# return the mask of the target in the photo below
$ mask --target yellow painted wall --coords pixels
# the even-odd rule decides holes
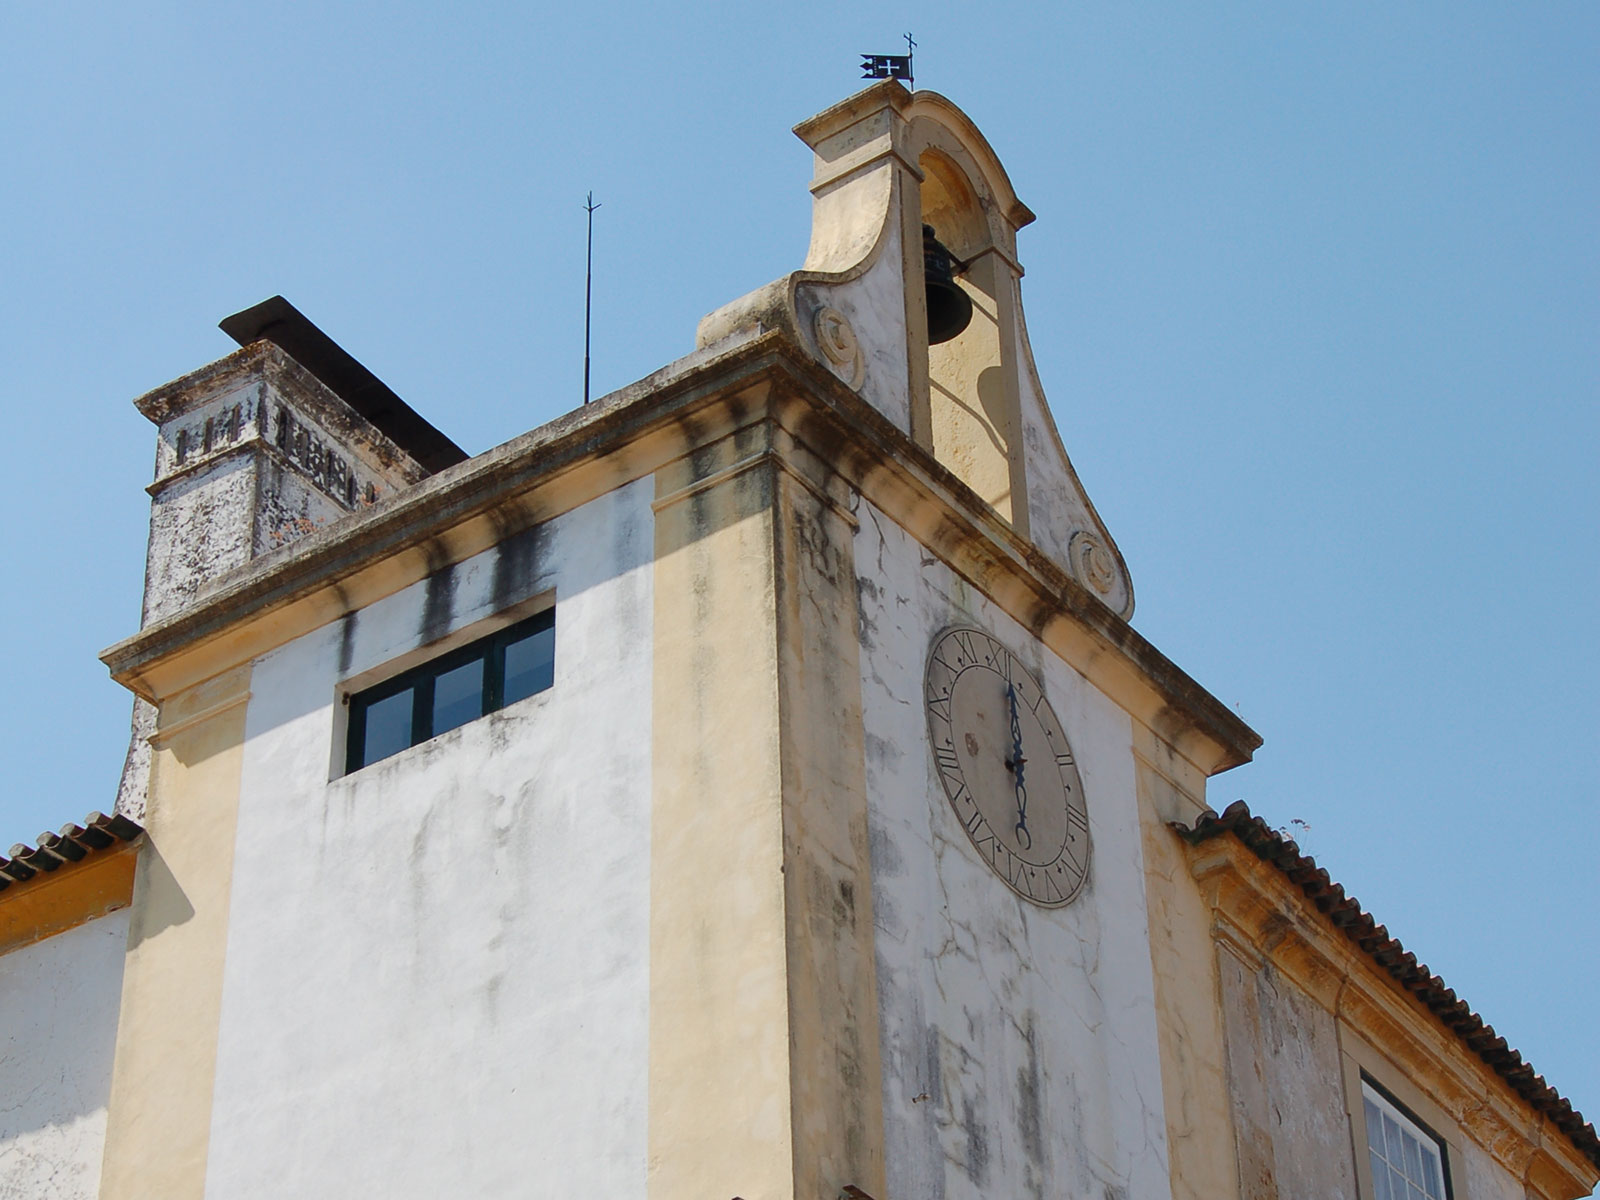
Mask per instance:
[[[203,1196],[211,1109],[249,671],[246,665],[162,701],[155,738],[146,831],[134,892],[100,1193],[104,1200],[186,1200]]]
[[[1204,776],[1141,725],[1136,725],[1135,760],[1163,1092],[1174,1200],[1212,1200],[1240,1195],[1211,914],[1189,867],[1182,844],[1169,827],[1171,820],[1189,821],[1203,806]]]
[[[658,471],[654,597],[654,683],[650,951],[649,1193],[653,1200],[792,1196],[784,879],[773,594],[772,466],[763,458],[758,426]]]
[[[818,458],[764,421],[721,436],[657,473],[651,911],[649,1195],[655,1200],[834,1196],[848,1183],[881,1196],[883,1184],[882,1110],[850,521]]]
[[[776,476],[776,616],[784,817],[785,880],[795,1146],[795,1196],[835,1196],[846,1183],[884,1196],[883,1106],[856,595],[853,547],[854,518],[844,509],[845,491],[813,453],[780,436],[783,468]]]

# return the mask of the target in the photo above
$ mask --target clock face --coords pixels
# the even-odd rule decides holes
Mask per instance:
[[[933,760],[950,804],[978,853],[1016,893],[1040,905],[1054,907],[1066,904],[1082,890],[1089,868],[1089,833],[1086,803],[1073,753],[1061,725],[1037,681],[998,640],[977,628],[951,627],[934,639],[925,674],[925,699]]]

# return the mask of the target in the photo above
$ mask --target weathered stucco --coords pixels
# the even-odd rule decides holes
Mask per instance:
[[[1475,1145],[1469,1142],[1458,1148],[1449,1165],[1454,1192],[1454,1200],[1528,1200],[1530,1195],[1538,1196],[1520,1180],[1502,1167]]]
[[[1205,777],[1147,729],[1136,725],[1134,732],[1139,810],[1164,1101],[1174,1200],[1208,1200],[1239,1195],[1238,1170],[1221,1011],[1217,958],[1211,935],[1211,913],[1190,870],[1180,840],[1173,836],[1169,822],[1192,820],[1203,808]]]
[[[426,476],[425,470],[274,345],[260,343],[143,396],[135,404],[158,428],[144,612],[147,624],[182,608],[207,583],[258,555],[292,542],[352,511],[359,511]]]
[[[835,1196],[848,1184],[882,1196],[883,1165],[866,805],[861,749],[849,521],[827,469],[765,420],[706,432],[703,446],[657,475],[655,808],[651,899],[650,1192],[654,1200],[697,1200],[705,1196]]]
[[[911,434],[911,407],[908,389],[907,343],[902,251],[904,242],[899,223],[888,221],[874,254],[854,277],[839,283],[804,283],[796,288],[796,305],[800,328],[809,331],[823,361],[900,429]],[[844,336],[832,335],[819,319],[827,308],[835,309],[845,318]]]
[[[125,909],[0,956],[0,1122],[0,1200],[90,1200],[98,1196],[129,914]]]
[[[856,548],[880,999],[889,1196],[1117,1197],[1140,1200],[1170,1195],[1128,715],[916,543],[885,514],[863,502]],[[1043,909],[1018,899],[976,855],[937,782],[927,747],[921,676],[928,645],[941,628],[957,621],[992,630],[1039,677],[1073,744],[1089,805],[1093,858],[1085,890],[1064,909]]]
[[[304,1195],[643,1195],[645,1174],[650,796],[651,597],[649,483],[620,489],[266,655],[255,665],[246,734],[205,1194],[217,1197]],[[542,595],[556,601],[556,674],[553,688],[352,774],[341,774],[336,688]]]
[[[253,520],[260,483],[255,459],[236,452],[203,465],[164,486],[152,504],[145,588],[144,621],[156,620],[182,607],[199,589],[219,575],[245,564],[255,553]]]
[[[749,427],[657,473],[654,803],[650,908],[649,1190],[653,1200],[689,1200],[706,1195],[784,1196],[794,1168],[784,929],[783,852],[772,549],[772,473],[743,460],[761,450],[759,429]]]
[[[412,458],[278,348],[263,341],[142,396],[134,403],[158,428],[141,624],[150,625],[183,610],[209,585],[253,560],[393,495],[428,474]],[[145,816],[151,758],[148,740],[156,725],[153,707],[140,698],[134,702],[129,748],[118,788],[116,810],[139,821]]]
[[[1349,1118],[1346,1112],[1337,1032],[1333,1016],[1268,964],[1247,964],[1226,946],[1218,951],[1222,1010],[1228,1046],[1228,1070],[1238,1158],[1241,1200],[1273,1200],[1304,1197],[1356,1197],[1356,1184]]]
[[[1513,1195],[1540,1200],[1571,1200],[1588,1194],[1600,1173],[1550,1121],[1530,1108],[1419,999],[1407,992],[1273,866],[1230,835],[1184,846],[1211,918],[1220,982],[1218,1001],[1226,1032],[1226,1057],[1241,1195],[1252,1198],[1371,1195],[1361,1095],[1362,1076],[1371,1078],[1445,1142],[1454,1200]]]
[[[849,1183],[883,1196],[885,1175],[875,940],[853,543],[856,520],[846,507],[852,495],[827,462],[778,430],[785,468],[775,471],[775,540],[778,695],[783,781],[784,876],[795,1136],[795,1195],[830,1194]]]
[[[162,700],[153,745],[149,803],[133,896],[117,1036],[101,1193],[105,1200],[139,1200],[156,1194],[168,1200],[186,1200],[200,1196],[209,1134],[223,959],[229,932],[228,908],[245,714],[251,671],[245,664]]]

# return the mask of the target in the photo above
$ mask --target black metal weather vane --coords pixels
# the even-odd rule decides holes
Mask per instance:
[[[893,78],[906,80],[909,86],[914,87],[914,51],[916,44],[910,32],[904,35],[908,50],[907,55],[891,55],[861,54],[862,78],[873,79]]]

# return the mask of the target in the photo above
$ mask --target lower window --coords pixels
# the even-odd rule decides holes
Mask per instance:
[[[1364,1077],[1362,1085],[1368,1153],[1376,1200],[1447,1200],[1448,1195],[1445,1155],[1442,1142]]]
[[[349,697],[346,774],[553,686],[555,612],[552,608]]]

